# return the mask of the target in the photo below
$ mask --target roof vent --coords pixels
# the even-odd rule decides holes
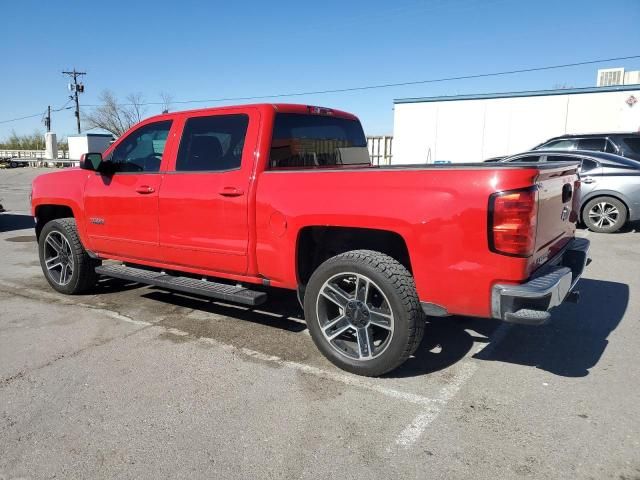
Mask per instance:
[[[620,85],[624,85],[624,68],[613,68],[609,69],[599,69],[597,79],[597,86],[602,87]]]

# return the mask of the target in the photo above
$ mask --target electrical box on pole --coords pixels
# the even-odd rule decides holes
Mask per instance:
[[[84,93],[84,86],[82,83],[78,83],[78,77],[86,74],[86,72],[77,72],[74,67],[73,71],[63,71],[62,73],[69,76],[73,79],[73,83],[69,83],[69,90],[74,93],[69,97],[75,101],[75,115],[77,123],[77,131],[79,135],[81,132],[80,116],[79,101],[78,93]]]

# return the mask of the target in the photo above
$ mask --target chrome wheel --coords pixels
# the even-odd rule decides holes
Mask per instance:
[[[604,201],[602,201],[593,205],[589,211],[588,214],[590,222],[596,227],[603,228],[611,227],[617,223],[620,216],[620,212],[616,206]]]
[[[338,353],[351,359],[364,361],[373,359],[381,355],[389,345],[394,332],[394,317],[390,303],[380,287],[369,278],[361,274],[348,272],[335,275],[327,280],[322,286],[316,300],[317,320],[323,335],[328,342]]]
[[[73,275],[74,263],[74,257],[69,242],[61,232],[53,230],[46,236],[44,244],[44,254],[45,266],[51,279],[59,285],[62,286],[69,284]]]

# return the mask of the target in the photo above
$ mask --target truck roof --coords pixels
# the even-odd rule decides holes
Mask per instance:
[[[227,105],[225,106],[200,108],[200,109],[183,110],[156,115],[148,118],[159,119],[165,119],[173,116],[185,114],[217,113],[232,109],[255,108],[265,111],[272,111],[284,113],[311,114],[311,109],[314,108],[320,109],[324,112],[330,112],[330,115],[350,119],[357,120],[356,116],[347,112],[331,108],[312,105],[302,104],[274,103],[257,103],[255,104]],[[328,113],[320,113],[325,115]]]

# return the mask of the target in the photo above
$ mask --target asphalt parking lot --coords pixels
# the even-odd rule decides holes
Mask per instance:
[[[103,280],[92,295],[66,297],[51,291],[41,273],[28,205],[29,181],[45,169],[0,170],[0,196],[7,212],[0,217],[0,478],[400,478],[404,479],[521,478],[640,479],[640,371],[637,354],[640,343],[640,233],[632,227],[611,236],[579,231],[591,239],[593,261],[580,283],[581,303],[563,305],[554,311],[552,322],[542,327],[509,326],[492,320],[454,317],[430,320],[417,355],[386,378],[368,379],[347,374],[329,364],[313,346],[294,296],[276,291],[267,304],[255,309],[205,301],[121,281]]]

